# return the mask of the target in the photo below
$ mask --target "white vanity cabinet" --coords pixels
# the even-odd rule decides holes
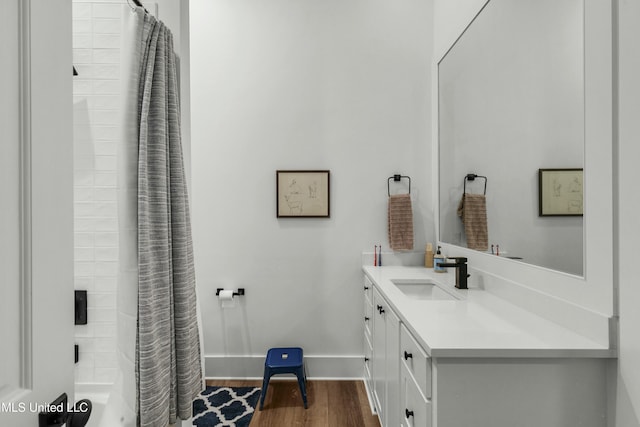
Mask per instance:
[[[365,275],[364,283],[364,378],[371,400],[383,427],[398,426],[400,398],[400,361],[398,354],[400,339],[400,319],[387,302],[375,288]]]
[[[466,295],[466,299],[454,301],[411,301],[397,289],[391,280],[401,277],[405,270],[397,268],[392,270],[375,270],[365,277],[365,315],[370,318],[364,326],[365,377],[371,401],[376,410],[382,427],[458,427],[463,426],[486,427],[570,427],[605,427],[611,424],[607,417],[607,396],[611,389],[606,379],[613,353],[608,349],[514,307],[508,307],[488,294]],[[408,280],[417,280],[415,270],[408,270]]]

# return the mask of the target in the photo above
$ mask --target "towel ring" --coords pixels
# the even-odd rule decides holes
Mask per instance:
[[[408,176],[403,176],[399,174],[394,174],[393,176],[388,178],[388,195],[390,198],[390,183],[392,179],[396,182],[400,182],[402,178],[404,178],[408,179],[409,183],[409,187],[408,194],[412,193],[411,192],[411,178]]]
[[[484,176],[480,176],[476,174],[467,174],[463,180],[464,188],[463,194],[466,194],[466,182],[469,181],[473,181],[477,178],[482,178],[485,180],[484,185],[484,195],[486,195],[487,181],[487,177]]]

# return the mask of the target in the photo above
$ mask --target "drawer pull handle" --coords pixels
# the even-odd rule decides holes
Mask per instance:
[[[370,318],[365,316],[364,319],[365,321],[369,321],[370,319]]]
[[[368,357],[364,357],[364,361],[367,362],[370,360]]]
[[[364,286],[364,289],[365,291],[370,289],[369,288],[368,286]]]
[[[380,307],[379,312],[381,315],[386,312],[385,311],[382,307],[381,307]]]
[[[412,411],[407,410],[409,409],[405,409],[405,418],[413,417],[414,416],[414,412]]]
[[[382,306],[381,305],[377,305],[377,309],[378,311],[382,310]]]
[[[408,353],[407,351],[404,351],[404,359],[407,360],[410,358],[412,358],[412,353]]]

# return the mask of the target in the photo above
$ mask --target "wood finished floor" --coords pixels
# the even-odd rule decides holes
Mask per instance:
[[[371,411],[364,386],[363,381],[307,381],[307,389],[308,409],[304,409],[297,381],[271,379],[262,411],[257,406],[249,427],[294,427],[298,426],[313,427],[380,427],[377,417]],[[206,385],[217,386],[239,387],[248,386],[261,387],[261,381],[249,380],[245,381],[233,380],[209,380]]]

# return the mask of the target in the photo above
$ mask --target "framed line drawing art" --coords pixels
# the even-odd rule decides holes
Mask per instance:
[[[583,168],[575,168],[573,169],[539,169],[539,216],[583,216]]]
[[[277,218],[330,218],[330,170],[276,170],[277,214]]]

